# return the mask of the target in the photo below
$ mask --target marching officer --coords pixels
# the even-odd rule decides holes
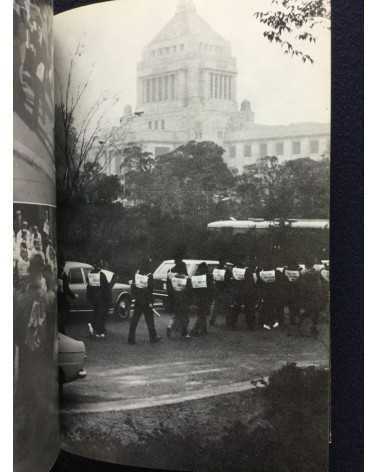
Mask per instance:
[[[113,273],[108,271],[101,270],[102,261],[96,263],[92,271],[88,273],[87,298],[89,302],[94,307],[94,314],[92,323],[88,323],[89,331],[91,335],[94,335],[99,338],[105,338],[105,321],[108,310],[111,303],[113,279],[115,278]]]
[[[298,326],[300,318],[300,284],[301,268],[297,263],[293,262],[284,268],[285,286],[285,303],[289,309],[290,315],[290,327],[292,328]]]
[[[304,314],[299,323],[299,331],[305,318],[310,318],[311,322],[312,322],[311,333],[314,337],[318,335],[318,325],[321,307],[322,305],[322,295],[321,278],[319,272],[313,266],[312,262],[306,261],[305,268],[302,272],[299,281],[299,288],[301,305],[304,310]]]
[[[261,309],[263,328],[267,330],[270,330],[279,326],[279,315],[278,311],[279,305],[279,301],[277,297],[276,289],[277,271],[269,267],[270,264],[264,266],[258,270],[257,274],[258,278],[258,285],[262,304]],[[268,266],[270,270],[266,270]]]
[[[225,315],[226,311],[225,299],[224,294],[225,286],[225,277],[226,273],[225,266],[223,259],[220,259],[218,266],[214,269],[212,274],[213,282],[213,292],[214,300],[210,322],[210,326],[215,326],[217,318],[219,314]]]
[[[197,336],[207,334],[207,318],[209,315],[213,297],[213,280],[206,263],[202,262],[198,267],[195,275],[191,276],[191,284],[195,303],[197,306],[197,318],[194,327],[192,331],[192,335]]]
[[[246,319],[246,323],[249,330],[254,330],[256,327],[256,311],[257,305],[259,301],[259,293],[257,285],[256,264],[250,264],[246,269],[245,273],[243,291],[243,299]]]
[[[245,279],[246,267],[242,267],[243,264],[239,264],[239,266],[234,266],[232,269],[232,275],[231,284],[232,288],[231,292],[232,300],[230,310],[229,327],[232,329],[236,329],[237,324],[238,320],[244,301]]]
[[[157,336],[154,320],[153,307],[153,286],[152,265],[152,261],[150,257],[147,257],[141,264],[139,269],[135,273],[132,285],[132,295],[135,300],[134,312],[130,322],[128,341],[129,344],[134,345],[135,341],[136,329],[142,313],[144,315],[148,330],[151,343],[156,343],[160,341],[161,337]]]
[[[173,316],[167,328],[167,338],[171,337],[172,331],[180,330],[181,337],[191,338],[188,331],[189,320],[188,311],[189,307],[190,287],[190,282],[188,276],[186,265],[180,256],[175,257],[175,264],[168,273],[167,278],[167,290],[170,304],[173,309]]]

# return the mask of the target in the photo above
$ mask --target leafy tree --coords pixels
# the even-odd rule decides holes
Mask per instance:
[[[319,25],[329,28],[331,16],[330,5],[330,0],[272,0],[273,9],[270,11],[260,11],[255,13],[256,18],[264,25],[268,28],[263,34],[270,42],[274,42],[281,46],[285,54],[295,55],[301,58],[303,62],[314,62],[313,58],[302,50],[303,43],[315,43],[317,40],[315,27]]]
[[[121,195],[122,189],[119,177],[116,175],[109,175],[101,174],[96,180],[94,184],[92,189],[89,189],[90,196],[89,199],[89,203],[106,204],[110,205],[118,199]]]
[[[141,147],[135,144],[130,143],[122,150],[123,160],[120,167],[123,180],[123,194],[130,203],[148,204],[150,201],[150,190],[152,183],[152,174],[155,162],[152,156],[152,153],[143,151]]]
[[[328,157],[318,161],[309,158],[286,161],[281,164],[275,156],[268,156],[248,167],[246,172],[238,178],[237,193],[240,198],[240,206],[239,216],[245,217],[282,218],[328,218],[330,190],[329,172],[330,168]]]

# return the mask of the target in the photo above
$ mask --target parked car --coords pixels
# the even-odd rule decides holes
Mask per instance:
[[[83,378],[86,376],[86,372],[84,368],[84,364],[86,357],[86,351],[85,344],[81,341],[76,340],[58,332],[58,357],[59,381],[60,387],[65,383],[74,381],[74,380]]]
[[[92,311],[92,307],[89,305],[86,294],[88,281],[88,273],[93,270],[93,266],[89,264],[78,262],[66,262],[64,269],[68,275],[68,279],[70,288],[77,296],[77,298],[71,301],[71,312],[87,312]],[[112,304],[110,308],[110,313],[114,313],[116,317],[123,320],[127,320],[130,316],[131,296],[131,288],[129,284],[120,283],[116,282],[112,288]]]
[[[164,260],[153,273],[153,283],[154,299],[165,304],[168,296],[167,291],[167,275],[169,271],[175,264],[174,260]],[[189,276],[194,275],[198,267],[202,262],[206,262],[211,272],[220,262],[216,260],[194,259],[183,259],[183,261],[186,265],[187,271]]]

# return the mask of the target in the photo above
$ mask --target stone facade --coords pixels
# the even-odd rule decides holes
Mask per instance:
[[[277,155],[281,160],[305,156],[319,157],[329,149],[329,124],[305,123],[283,126],[268,126],[256,124],[254,114],[248,101],[244,99],[239,110],[237,99],[237,61],[232,55],[231,45],[216,32],[198,15],[193,0],[179,0],[175,15],[155,38],[145,48],[137,68],[137,94],[136,115],[127,105],[119,127],[114,133],[120,146],[130,142],[136,142],[155,156],[170,151],[190,140],[213,141],[225,148],[224,158],[228,165],[240,171],[263,155]],[[118,173],[119,160],[115,159],[109,171]]]

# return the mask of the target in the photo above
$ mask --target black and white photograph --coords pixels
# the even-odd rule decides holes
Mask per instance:
[[[14,111],[13,115],[14,129],[14,199],[18,201],[43,203],[47,201],[55,201],[54,125],[54,102],[53,85],[54,81],[53,42],[53,25],[52,4],[51,0],[13,0],[13,85],[14,89],[13,98]]]
[[[77,370],[61,382],[60,403],[61,444],[64,451],[106,462],[157,469],[191,471],[317,472],[328,470],[328,447],[330,439],[330,329],[329,291],[330,269],[329,240],[330,218],[330,0],[157,0],[115,0],[78,8],[54,17],[55,101],[55,159],[56,163],[58,267],[59,286],[58,321],[60,335],[71,339]]]
[[[15,471],[37,471],[51,463],[51,456],[56,452],[58,439],[58,411],[56,400],[58,393],[58,382],[56,365],[58,361],[58,348],[56,316],[57,274],[57,262],[55,230],[55,208],[47,205],[21,204],[14,204],[13,239],[13,301],[14,315],[13,334],[14,348],[13,352],[14,424],[14,463]]]

